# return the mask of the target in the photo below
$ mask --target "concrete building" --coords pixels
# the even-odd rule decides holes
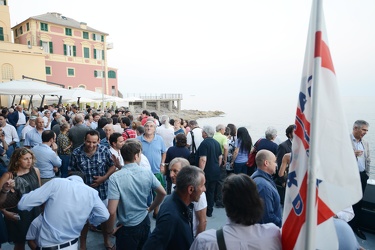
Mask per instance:
[[[10,21],[9,7],[6,0],[0,0],[0,61],[1,73],[0,71],[1,82],[17,79],[22,79],[22,77],[38,79],[63,85],[67,88],[75,88],[79,87],[113,96],[118,96],[117,69],[108,67],[107,62],[107,50],[113,48],[113,44],[106,44],[108,34],[90,27],[84,22],[79,22],[69,17],[66,17],[59,13],[53,12],[31,17],[11,28]],[[12,42],[12,31],[13,35],[14,44]]]
[[[45,67],[45,53],[38,46],[32,47],[22,44],[14,44],[12,41],[12,34],[9,7],[5,0],[0,0],[0,82],[5,82],[16,79],[22,79],[22,75],[27,75],[39,79],[46,80]],[[6,106],[9,102],[10,96],[1,96],[1,104]]]

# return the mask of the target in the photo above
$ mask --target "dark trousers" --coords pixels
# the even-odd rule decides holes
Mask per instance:
[[[61,176],[61,178],[65,178],[68,177],[68,168],[70,160],[70,155],[66,155],[60,154],[59,156],[62,162],[62,164],[60,168]]]
[[[141,250],[149,235],[150,231],[150,219],[148,214],[143,221],[139,224],[136,226],[127,227],[125,226],[121,227],[115,234],[116,238],[116,249],[119,250],[137,250],[135,249]]]
[[[234,163],[234,173],[237,174],[241,173],[246,174],[247,174],[248,166],[247,168],[246,162],[242,163]]]
[[[213,211],[214,202],[214,198],[215,188],[218,181],[216,180],[212,180],[214,181],[206,181],[205,185],[206,189],[207,208],[207,210],[206,214],[208,215],[211,215]]]
[[[360,220],[362,215],[362,206],[363,200],[361,199],[360,201],[353,205],[353,208],[355,216],[349,223],[350,226],[354,229],[358,229]],[[362,171],[361,173],[360,171],[360,177],[362,188],[362,195],[364,194],[367,183],[368,178],[369,178],[366,173],[366,171]]]
[[[220,166],[220,178],[218,182],[216,184],[214,197],[214,201],[216,204],[217,205],[223,205],[222,198],[222,189],[224,181],[227,176],[227,172],[225,166]]]

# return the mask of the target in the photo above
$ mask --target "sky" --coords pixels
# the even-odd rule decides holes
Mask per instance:
[[[58,1],[48,0],[8,0],[12,26],[23,21],[29,17],[50,12],[57,12],[81,22],[85,22],[91,27],[109,34],[107,42],[114,43],[114,49],[108,51],[108,65],[117,68],[119,89],[124,95],[134,93],[152,94],[169,93],[181,93],[186,97],[200,95],[213,96],[219,99],[227,97],[244,98],[251,96],[296,96],[299,92],[312,0],[233,0],[229,1],[193,0],[189,1],[169,0],[125,0],[121,1],[73,0]],[[375,44],[375,0],[326,0],[323,5],[330,49],[341,93],[346,96],[375,96],[374,86]]]

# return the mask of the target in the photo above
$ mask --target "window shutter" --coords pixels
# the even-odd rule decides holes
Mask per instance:
[[[95,79],[97,76],[97,71],[95,69],[94,74]]]
[[[76,46],[73,46],[73,56],[76,57]]]
[[[53,54],[53,43],[51,42],[49,42],[49,53],[52,54]]]
[[[96,50],[95,48],[94,51],[94,59],[97,59]]]
[[[64,55],[67,55],[67,48],[66,44],[62,45],[64,46]]]

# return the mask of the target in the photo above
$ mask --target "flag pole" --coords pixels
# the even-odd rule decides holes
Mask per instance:
[[[317,184],[316,175],[316,165],[318,164],[317,155],[317,144],[318,134],[317,127],[319,116],[317,115],[319,99],[318,92],[320,76],[321,59],[320,52],[321,42],[321,37],[317,37],[317,31],[322,31],[321,26],[321,20],[322,0],[314,0],[313,5],[315,15],[314,54],[313,84],[312,87],[312,110],[310,138],[310,147],[308,169],[307,201],[306,212],[306,236],[305,249],[310,250],[315,250],[317,219],[317,207],[316,200],[317,202],[316,191]],[[320,36],[323,32],[319,32]]]

